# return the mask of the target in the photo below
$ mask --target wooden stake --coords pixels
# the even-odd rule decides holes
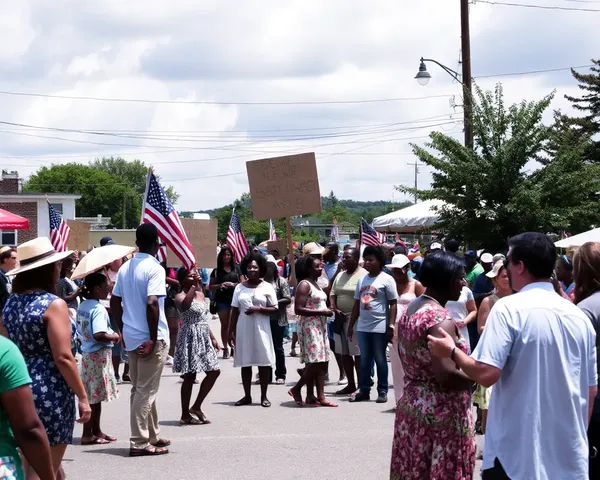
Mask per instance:
[[[291,221],[290,217],[286,217],[287,242],[288,244],[288,260],[290,269],[290,273],[289,282],[290,287],[296,287],[297,282],[296,278],[295,269],[295,261],[293,244],[292,237],[291,225]]]

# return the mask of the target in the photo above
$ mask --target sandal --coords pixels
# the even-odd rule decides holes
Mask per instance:
[[[266,408],[271,407],[271,402],[267,399],[265,399],[261,401],[261,406]]]
[[[290,357],[297,357],[298,355],[295,349],[292,349],[290,352]]]
[[[82,440],[81,443],[82,446],[97,445],[105,445],[110,443],[111,442],[106,439],[101,437],[95,437],[93,440],[85,441]]]
[[[335,392],[335,395],[341,395],[339,396],[346,395],[351,395],[356,392],[356,388],[354,388],[346,386],[346,387],[342,389]]]
[[[141,448],[130,448],[129,453],[130,457],[154,456],[168,454],[169,452],[168,448],[152,446],[148,446],[148,447],[140,449]]]
[[[276,384],[279,385],[285,385],[285,380],[286,379],[280,378],[276,380]]]
[[[104,434],[100,435],[100,438],[102,438],[107,441],[112,443],[117,441],[117,438],[103,433]]]
[[[161,448],[167,447],[171,445],[171,441],[166,439],[159,438],[156,443],[153,444],[154,447]]]
[[[333,402],[327,401],[319,401],[318,404],[323,407],[331,407],[335,408],[340,406],[339,405]]]
[[[123,382],[131,382],[131,378],[129,374],[123,374],[122,379]]]
[[[196,410],[190,409],[190,414],[196,415],[198,418],[201,424],[211,424],[211,421],[208,419],[207,418],[204,413],[199,410]]]
[[[292,397],[298,407],[302,407],[306,405],[305,404],[302,398],[302,395],[300,394],[294,394],[291,389],[288,392],[288,395]]]
[[[311,398],[307,397],[305,403],[306,405],[315,406],[320,406],[320,403],[318,399],[316,398]]]
[[[179,424],[180,426],[195,425],[201,425],[202,423],[201,421],[193,417],[188,418],[190,419],[180,419]]]
[[[250,397],[243,397],[243,398],[236,402],[235,405],[236,406],[243,406],[252,404],[252,398]]]

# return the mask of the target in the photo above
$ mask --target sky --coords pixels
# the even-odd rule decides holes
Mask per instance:
[[[369,0],[302,0],[241,2],[230,0],[102,0],[0,0],[0,166],[27,178],[42,166],[72,162],[86,163],[100,156],[118,156],[152,165],[164,184],[173,186],[180,195],[178,210],[207,210],[229,204],[248,190],[245,161],[311,151],[316,152],[321,194],[356,200],[407,200],[394,186],[415,184],[411,143],[424,144],[430,131],[439,130],[462,140],[462,87],[438,66],[427,64],[433,79],[424,87],[415,81],[420,57],[431,58],[460,72],[460,9],[458,0]],[[553,108],[573,112],[564,95],[579,92],[569,70],[521,75],[508,74],[590,65],[590,59],[600,57],[600,12],[514,7],[476,1],[470,6],[472,69],[476,84],[490,90],[501,80],[507,103],[538,100],[555,90],[555,98],[544,120],[550,122]],[[515,0],[511,3],[600,10],[600,0]],[[428,187],[432,169],[421,165],[418,177],[419,188]]]

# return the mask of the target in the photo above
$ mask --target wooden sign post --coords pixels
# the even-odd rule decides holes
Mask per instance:
[[[317,213],[322,211],[315,153],[300,154],[250,161],[246,163],[251,195],[253,215],[255,220],[265,220],[286,217],[286,222],[289,262],[291,272],[290,285],[295,287],[296,279],[294,266],[295,262],[291,230],[291,217],[299,215]]]
[[[77,251],[86,251],[88,248],[91,224],[85,222],[76,220],[68,219],[67,224],[70,229],[70,236],[67,245],[67,249]]]
[[[194,251],[196,259],[196,266],[199,268],[216,268],[217,246],[217,219],[212,219],[208,220],[202,219],[192,219],[182,218],[180,220]],[[169,266],[181,265],[181,260],[168,248],[167,261]]]

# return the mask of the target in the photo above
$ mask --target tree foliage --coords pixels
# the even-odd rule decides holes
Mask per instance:
[[[112,226],[130,228],[136,228],[139,224],[148,167],[142,162],[138,160],[129,162],[121,158],[110,158],[95,159],[91,165],[72,163],[40,168],[23,186],[24,191],[33,191],[47,193],[60,193],[79,194],[83,197],[76,201],[76,208],[77,216],[84,217],[94,217],[100,214],[111,219]],[[176,201],[178,196],[172,188],[162,185],[172,202]]]
[[[567,229],[577,231],[587,228],[599,219],[594,207],[600,187],[599,165],[586,164],[582,154],[589,145],[584,141],[565,144],[557,143],[553,157],[549,158],[546,149],[552,130],[542,123],[542,115],[549,105],[553,94],[534,102],[523,102],[505,108],[502,88],[499,84],[493,93],[476,90],[478,100],[473,107],[473,125],[476,148],[472,151],[453,138],[438,132],[432,133],[430,142],[424,147],[413,145],[413,151],[420,161],[434,168],[431,189],[416,191],[420,199],[440,199],[447,203],[440,210],[440,223],[435,227],[454,237],[463,238],[472,248],[505,249],[507,238],[524,231],[554,232]],[[413,189],[396,187],[404,192],[413,193]]]

